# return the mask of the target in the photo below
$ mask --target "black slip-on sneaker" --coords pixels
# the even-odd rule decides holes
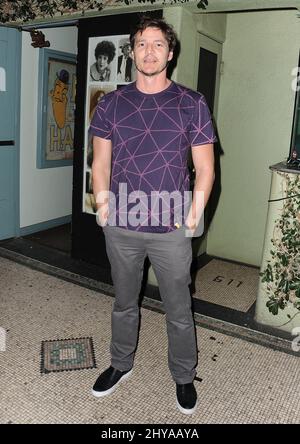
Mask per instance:
[[[195,412],[197,407],[197,393],[193,383],[189,383],[187,384],[176,384],[177,406],[180,411],[184,414],[190,415],[191,414]]]
[[[110,367],[103,372],[97,379],[94,385],[92,390],[92,394],[97,397],[101,397],[106,396],[112,394],[120,383],[130,377],[132,373],[132,369],[128,371],[120,371],[110,366]]]

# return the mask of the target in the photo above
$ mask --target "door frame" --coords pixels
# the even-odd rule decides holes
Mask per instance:
[[[197,32],[196,51],[195,57],[196,75],[197,76],[199,66],[200,52],[200,46],[218,55],[218,58],[216,76],[215,93],[214,100],[214,110],[213,114],[216,121],[217,119],[220,84],[220,79],[222,72],[222,55],[223,43],[201,32]],[[196,78],[196,86],[198,81],[198,78]]]
[[[217,121],[218,105],[219,100],[220,80],[222,72],[222,55],[223,43],[203,33],[198,31],[196,40],[195,61],[195,77],[196,89],[198,82],[198,75],[200,56],[200,47],[201,47],[217,54],[218,57],[217,62],[216,77],[213,114],[215,121]],[[208,233],[206,230],[201,237],[195,238],[192,244],[193,246],[193,254],[198,257],[206,253],[207,249],[207,241]]]
[[[16,106],[15,111],[16,115],[15,130],[15,141],[16,145],[15,156],[15,182],[16,186],[14,191],[15,197],[15,237],[20,237],[20,120],[21,98],[21,90],[22,86],[21,79],[22,55],[22,32],[18,31],[18,36],[16,39],[16,57],[17,61],[16,72],[16,83],[19,87],[19,93],[16,98]]]

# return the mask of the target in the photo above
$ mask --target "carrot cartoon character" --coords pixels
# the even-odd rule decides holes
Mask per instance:
[[[52,98],[52,104],[53,114],[58,127],[58,128],[62,129],[65,125],[66,117],[67,103],[68,101],[67,94],[69,87],[68,85],[69,81],[69,72],[63,69],[57,74],[57,78],[55,81],[53,90],[50,91],[50,95]]]

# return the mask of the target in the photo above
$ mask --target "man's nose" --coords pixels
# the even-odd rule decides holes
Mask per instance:
[[[147,54],[151,54],[153,51],[153,45],[152,43],[148,43],[146,47],[146,52]]]

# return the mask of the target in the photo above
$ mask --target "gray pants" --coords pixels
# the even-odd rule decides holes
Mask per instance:
[[[115,291],[115,300],[112,315],[111,366],[121,371],[126,371],[132,368],[138,338],[139,318],[138,296],[140,291],[143,272],[144,259],[148,255],[158,282],[161,297],[165,308],[168,338],[168,361],[170,371],[175,382],[179,384],[184,384],[192,382],[195,376],[195,368],[197,364],[197,348],[194,322],[191,310],[191,298],[188,286],[191,281],[190,276],[190,268],[192,257],[191,238],[185,237],[185,231],[184,226],[170,233],[161,234],[136,232],[122,228],[106,226],[104,230],[108,257],[110,261],[112,275]]]

